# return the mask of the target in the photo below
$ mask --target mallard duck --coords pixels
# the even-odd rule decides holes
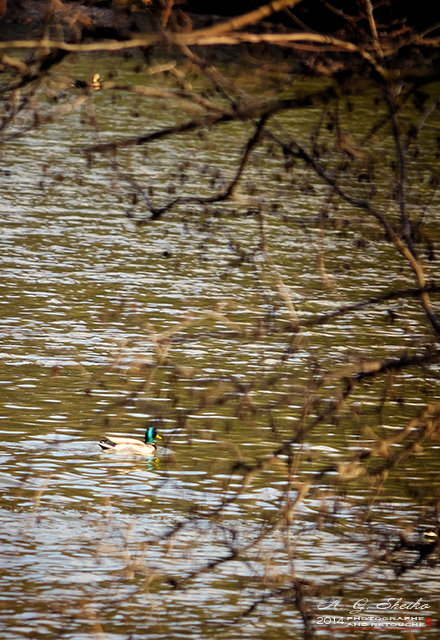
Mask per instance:
[[[145,442],[132,438],[108,436],[104,438],[98,443],[102,450],[111,450],[117,452],[137,455],[148,456],[154,455],[157,449],[157,446],[154,442],[155,439],[162,439],[155,427],[151,426],[147,428],[145,435]]]
[[[76,80],[74,81],[73,85],[77,88],[91,88],[95,90],[99,90],[101,87],[100,74],[96,73],[93,76],[92,81]]]

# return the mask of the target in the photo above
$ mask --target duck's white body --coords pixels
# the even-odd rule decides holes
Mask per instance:
[[[112,437],[107,437],[99,442],[99,446],[104,450],[111,450],[122,453],[152,456],[156,451],[158,447],[154,444],[145,444],[140,440],[129,438],[122,438],[111,436]]]
[[[102,450],[110,450],[116,452],[134,455],[149,456],[155,455],[157,447],[153,439],[162,437],[157,434],[155,427],[151,427],[147,429],[145,437],[145,442],[134,438],[126,437],[107,436],[98,443]]]

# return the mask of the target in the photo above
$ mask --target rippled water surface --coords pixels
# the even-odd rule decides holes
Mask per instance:
[[[297,504],[290,528],[274,525],[277,510],[323,463],[331,465],[375,441],[377,390],[373,382],[353,395],[352,411],[341,412],[339,423],[321,426],[293,448],[296,460],[293,477],[286,473],[286,454],[242,485],[243,467],[274,451],[296,422],[308,382],[316,376],[364,357],[376,358],[414,352],[431,338],[418,303],[396,301],[304,331],[294,348],[281,327],[290,318],[274,272],[259,252],[261,241],[259,223],[250,212],[253,200],[208,208],[182,205],[155,222],[140,227],[128,216],[131,194],[101,157],[90,162],[74,149],[88,142],[169,124],[174,113],[102,91],[56,125],[47,125],[7,144],[3,152],[0,323],[1,459],[0,542],[2,578],[1,635],[6,640],[49,638],[127,640],[131,638],[302,638],[295,593],[286,581],[294,566],[297,578],[333,583],[345,575],[353,599],[399,596],[409,599],[425,595],[434,609],[440,597],[440,584],[427,563],[396,580],[388,569],[367,571],[368,547],[353,515],[362,508],[366,490],[360,484],[338,498],[327,486]],[[393,288],[414,286],[411,274],[385,243],[358,244],[359,228],[366,221],[325,231],[326,267],[338,290],[324,287],[316,258],[322,238],[316,216],[326,194],[319,186],[308,196],[277,180],[278,161],[261,155],[245,180],[251,198],[262,198],[268,214],[278,202],[278,214],[267,218],[265,231],[268,248],[299,315],[303,319]],[[205,140],[184,136],[127,154],[125,161],[137,179],[151,186],[156,202],[165,202],[179,166],[188,163],[181,193],[207,190],[217,172],[226,177],[246,138],[244,127],[229,124]],[[415,455],[404,478],[391,478],[386,490],[371,507],[376,522],[392,536],[420,518],[420,493],[438,491],[438,445],[430,444],[421,463]],[[408,371],[398,377],[383,407],[382,427],[390,435],[439,394],[438,378]],[[156,458],[115,457],[101,452],[96,443],[105,432],[143,437],[145,421],[154,418],[163,437]],[[308,133],[305,118],[278,125]],[[322,511],[333,514],[322,529],[316,524]],[[98,115],[96,129],[89,122],[93,107]],[[273,375],[277,383],[264,385],[257,382]],[[167,331],[176,332],[171,342],[162,341]],[[216,403],[219,388],[227,400]]]

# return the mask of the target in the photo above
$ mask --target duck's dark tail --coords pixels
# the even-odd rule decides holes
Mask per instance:
[[[102,450],[108,449],[114,447],[115,445],[116,444],[109,439],[108,438],[104,438],[98,443]]]

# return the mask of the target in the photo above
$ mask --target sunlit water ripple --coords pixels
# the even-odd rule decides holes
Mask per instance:
[[[324,504],[317,497],[298,503],[290,534],[271,526],[279,504],[297,494],[279,469],[271,469],[243,489],[240,475],[233,472],[237,449],[246,461],[274,450],[280,439],[255,413],[256,431],[240,425],[240,420],[220,407],[189,411],[190,434],[165,419],[162,424],[163,446],[151,460],[102,454],[96,442],[107,429],[103,411],[116,421],[119,408],[107,406],[124,397],[124,376],[136,358],[151,364],[153,353],[151,334],[225,305],[232,321],[247,329],[256,317],[272,314],[275,323],[287,317],[272,289],[261,298],[262,284],[247,266],[235,268],[231,237],[249,249],[259,244],[253,217],[223,219],[224,236],[215,217],[203,229],[174,215],[140,230],[123,215],[127,205],[117,189],[111,190],[107,168],[98,164],[84,175],[84,160],[73,153],[67,161],[63,144],[71,144],[71,122],[60,123],[57,137],[49,139],[41,131],[5,150],[10,174],[2,178],[5,191],[1,245],[0,362],[3,415],[0,420],[2,497],[0,504],[2,591],[0,618],[3,640],[58,637],[82,640],[105,631],[105,640],[136,638],[291,638],[302,627],[291,600],[269,600],[236,626],[229,624],[258,598],[281,585],[292,568],[286,558],[295,556],[296,575],[304,579],[316,576],[330,584],[343,575],[352,576],[368,562],[366,547],[355,535],[356,523],[350,521],[353,505],[341,501],[334,510],[334,520],[347,518],[345,540],[329,527],[315,527]],[[237,342],[232,328],[219,322],[173,343],[172,355],[182,367],[198,367],[196,378],[189,373],[183,388],[189,402],[212,381],[245,381],[260,372],[277,372],[284,366],[285,336],[275,333],[263,343],[251,336]],[[297,384],[307,381],[315,355],[329,343],[327,366],[346,364],[350,356],[412,351],[420,310],[408,304],[404,322],[387,323],[384,309],[360,313],[355,322],[342,317],[327,324],[325,330],[309,330],[287,364],[297,372]],[[275,260],[281,267],[297,309],[303,318],[333,309],[341,302],[321,290],[307,231],[280,219],[268,232]],[[352,232],[328,234],[326,251],[348,262],[357,261],[356,270],[339,275],[345,303],[356,299],[363,288],[371,296],[394,284],[392,260],[379,244],[363,255],[355,253]],[[140,436],[152,407],[172,405],[172,381],[165,377],[160,391],[145,395],[146,409],[128,407],[124,422],[109,431]],[[357,429],[347,444],[340,432],[313,434],[311,444],[298,446],[298,454],[312,460],[319,454],[332,463],[349,449],[358,450]],[[273,401],[271,416],[282,416],[286,424],[301,404],[299,394],[284,399],[290,387],[285,383],[268,390],[250,390],[248,398],[260,408]],[[375,585],[378,594],[390,595],[381,587],[384,577],[367,572],[352,580],[353,594]],[[258,552],[221,564],[213,571],[203,570],[210,562],[226,557],[236,544]],[[417,572],[417,584],[434,598],[440,596],[440,588],[423,566]],[[312,220],[321,195],[318,190],[315,202],[298,200],[291,218],[302,215]],[[188,590],[173,590],[174,583],[200,569]],[[158,180],[163,166],[141,166],[146,180]],[[184,160],[189,152],[184,144],[169,151],[177,163]],[[110,364],[108,385],[92,377]],[[411,592],[413,574],[401,578],[402,591]],[[408,520],[417,512],[410,500],[404,506]],[[224,504],[220,521],[206,517]],[[418,389],[414,389],[414,407],[424,405]],[[436,395],[429,382],[419,379],[427,388],[425,396]],[[108,119],[114,108],[99,99]],[[227,166],[235,156],[224,155],[218,163]],[[393,512],[380,516],[394,526]],[[412,281],[402,273],[402,288]],[[369,395],[358,398],[368,407]],[[227,502],[239,489],[240,497]],[[47,161],[49,176],[41,169]]]

